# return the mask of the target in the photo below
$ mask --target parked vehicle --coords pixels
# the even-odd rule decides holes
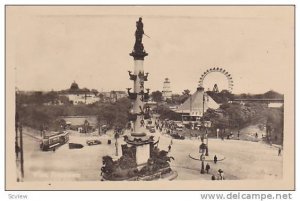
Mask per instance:
[[[149,129],[150,133],[155,133],[156,131],[154,126],[150,128]]]
[[[82,144],[74,143],[69,143],[69,149],[80,149],[84,147]]]
[[[186,138],[184,136],[177,133],[172,133],[171,136],[172,137],[175,139],[178,139],[183,140]]]
[[[86,142],[88,146],[101,144],[101,141],[99,140],[87,140],[87,142]]]
[[[176,129],[178,131],[182,131],[184,127],[184,125],[180,123],[177,123],[176,126],[175,130]]]

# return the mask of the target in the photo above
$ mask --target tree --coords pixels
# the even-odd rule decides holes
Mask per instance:
[[[60,95],[58,98],[58,99],[61,103],[65,105],[70,104],[71,104],[68,97],[64,95]]]
[[[216,129],[223,129],[225,132],[225,129],[229,127],[229,120],[228,116],[227,116],[222,112],[217,112],[217,111],[212,109],[208,109],[204,114],[202,118],[203,120],[207,121],[211,121],[212,123],[212,127],[214,127]]]
[[[86,93],[89,92],[91,91],[89,89],[85,87],[86,88],[83,88],[79,91],[86,92]]]
[[[100,102],[103,102],[105,97],[104,94],[101,93],[98,95],[100,99]]]
[[[283,142],[283,135],[284,113],[284,108],[282,107],[280,108],[270,108],[268,109],[267,118],[267,125],[266,125],[269,130],[269,132],[268,132],[271,136],[269,137],[274,138],[275,141],[279,140],[278,142],[282,144]]]
[[[180,96],[180,104],[184,103],[191,95],[190,92],[190,90],[186,89],[182,92],[182,96]]]
[[[83,126],[84,133],[87,133],[89,129],[89,125],[90,125],[88,121],[89,120],[85,120]]]
[[[63,119],[57,119],[55,120],[54,121],[52,125],[51,123],[51,130],[57,131],[61,131],[65,129],[66,125],[66,121]]]
[[[127,99],[129,98],[120,98],[119,100],[114,103],[108,103],[102,107],[98,114],[98,115],[97,119],[99,124],[102,124],[104,122],[110,127],[117,127],[124,128],[126,125],[128,121],[128,113],[130,106],[130,101]]]
[[[112,90],[110,93],[111,102],[112,101],[117,101],[117,95],[116,91]]]
[[[232,94],[227,90],[222,90],[221,92],[207,91],[206,93],[216,102],[220,104],[223,104],[228,102],[228,101],[233,99],[234,95]]]
[[[157,113],[160,114],[160,118],[163,119],[178,120],[176,121],[181,120],[181,114],[175,112],[171,110],[168,107],[161,105],[157,107]]]
[[[98,90],[94,89],[91,89],[91,92],[94,93],[95,96],[99,93]]]
[[[159,91],[155,91],[151,93],[151,98],[152,96],[153,101],[157,102],[161,102],[163,99],[162,94],[163,93]]]

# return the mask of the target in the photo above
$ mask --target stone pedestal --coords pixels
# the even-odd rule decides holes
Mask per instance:
[[[150,146],[149,144],[145,144],[143,145],[137,146],[136,153],[136,162],[138,166],[142,165],[147,163],[147,162],[150,157]]]
[[[136,149],[135,158],[138,166],[145,165],[150,157],[151,142],[152,143],[154,143],[154,136],[145,135],[147,134],[145,133],[131,133],[131,135],[124,138],[124,140],[127,144],[128,147],[132,147],[133,145]]]

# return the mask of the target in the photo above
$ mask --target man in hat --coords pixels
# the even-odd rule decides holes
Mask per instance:
[[[224,171],[221,169],[218,170],[218,171],[220,178],[220,180],[224,180]]]

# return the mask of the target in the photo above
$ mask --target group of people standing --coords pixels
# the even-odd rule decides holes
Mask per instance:
[[[211,180],[223,180],[225,179],[224,175],[224,171],[221,169],[219,169],[217,173],[217,177],[214,173],[213,175],[212,173]],[[205,167],[205,170],[208,175],[211,168],[210,164],[208,162]],[[214,160],[214,164],[216,164],[218,160],[217,156],[215,155],[213,159]]]
[[[216,176],[213,174],[211,178],[213,180],[225,180],[224,173],[225,172],[221,169],[219,169],[218,172],[217,176]]]
[[[163,132],[163,128],[166,133],[171,133],[171,131],[176,129],[176,124],[174,122],[166,120],[161,120],[157,118],[155,121],[155,125],[156,129],[160,131],[161,132]]]

